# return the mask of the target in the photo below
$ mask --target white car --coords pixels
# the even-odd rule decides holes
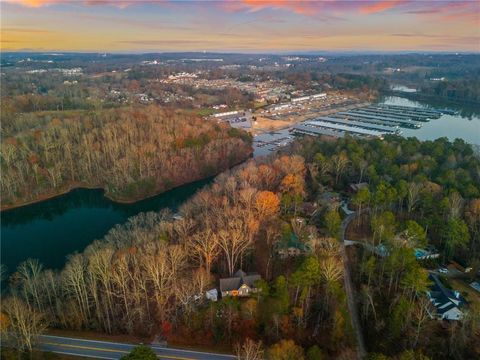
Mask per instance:
[[[439,268],[438,271],[440,273],[444,273],[444,274],[448,273],[448,269],[446,268]]]

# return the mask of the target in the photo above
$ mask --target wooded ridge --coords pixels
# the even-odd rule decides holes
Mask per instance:
[[[15,128],[2,127],[1,161],[2,177],[1,187],[2,209],[58,195],[76,187],[93,187],[104,188],[108,197],[116,201],[128,202],[142,199],[184,184],[211,176],[245,160],[252,152],[250,136],[245,132],[177,111],[165,110],[155,106],[139,108],[123,108],[92,112],[85,111],[25,114],[20,115]]]

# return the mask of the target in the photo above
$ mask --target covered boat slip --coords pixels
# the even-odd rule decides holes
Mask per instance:
[[[423,108],[419,108],[406,106],[394,105],[382,104],[378,104],[377,106],[385,109],[401,111],[406,112],[411,112],[417,114],[433,117],[437,117],[438,118],[441,114],[442,112],[438,110],[432,110]]]
[[[365,107],[361,108],[357,108],[349,110],[350,112],[363,113],[369,115],[373,115],[389,117],[389,118],[403,120],[413,120],[411,116],[406,114],[398,114],[392,113],[388,111],[382,110],[377,110],[373,108],[369,107]]]
[[[312,120],[313,121],[320,121],[349,126],[362,128],[365,129],[375,130],[387,133],[394,133],[398,134],[400,132],[398,125],[393,126],[389,126],[364,122],[353,120],[348,120],[340,118],[324,117],[320,117]]]
[[[442,113],[424,113],[423,111],[414,109],[415,108],[408,109],[404,109],[389,108],[384,106],[371,105],[361,109],[368,110],[366,109],[391,114],[397,116],[403,116],[415,118],[430,119],[436,119],[440,117]]]
[[[391,110],[378,107],[370,106],[369,107],[354,109],[356,111],[363,113],[374,115],[385,116],[390,117],[396,119],[404,119],[409,120],[407,119],[418,121],[427,122],[434,118],[438,118],[440,115],[433,116],[429,116],[421,114],[417,114],[410,112],[406,112],[399,110]]]
[[[311,120],[294,126],[293,131],[296,133],[300,133],[312,135],[326,135],[338,137],[343,137],[347,134],[354,136],[367,137],[376,137],[383,138],[383,135],[387,134],[387,132],[367,129],[323,121]]]
[[[394,123],[402,127],[415,128],[420,128],[422,124],[412,120],[400,119],[396,119],[398,118],[393,119],[389,117],[373,115],[365,114],[360,113],[352,111],[347,111],[345,112],[339,112],[335,115],[340,115],[348,118],[354,120],[361,121],[365,121],[362,119],[372,119],[380,121],[384,123]]]
[[[397,128],[402,126],[401,123],[393,121],[392,122],[388,122],[375,119],[361,118],[356,119],[354,116],[349,117],[349,116],[342,115],[338,113],[334,113],[336,114],[330,114],[329,117],[335,119],[341,119],[353,121],[356,121],[368,124],[376,124],[384,126],[391,128]]]

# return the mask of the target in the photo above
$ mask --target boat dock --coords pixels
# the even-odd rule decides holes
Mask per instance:
[[[293,127],[293,132],[298,133],[312,135],[327,135],[337,137],[343,137],[347,134],[352,136],[363,137],[374,137],[383,138],[383,136],[387,134],[387,132],[357,127],[324,121],[314,120],[298,124]]]
[[[356,111],[367,114],[374,115],[389,117],[393,119],[399,119],[419,121],[423,122],[427,122],[433,118],[437,118],[441,115],[438,114],[434,116],[430,115],[420,114],[408,111],[404,111],[395,109],[388,109],[381,107],[369,106],[369,107],[354,109]]]
[[[290,130],[298,134],[319,135],[325,135],[339,137],[343,137],[347,134],[357,137],[378,138],[382,139],[386,135],[401,135],[400,128],[406,128],[417,129],[422,127],[422,123],[426,123],[433,119],[438,119],[444,112],[434,109],[409,107],[405,106],[381,104],[375,104],[356,108],[346,111],[341,111],[327,116],[323,116],[306,121],[298,124]]]
[[[345,117],[345,118],[359,121],[363,121],[363,119],[368,119],[377,120],[384,123],[393,123],[398,125],[402,127],[411,128],[421,128],[421,123],[414,121],[410,119],[408,120],[406,119],[394,118],[376,115],[363,114],[352,110],[353,111],[340,112],[335,115],[339,115]]]
[[[348,120],[340,118],[326,117],[320,117],[313,120],[320,121],[350,126],[355,127],[372,130],[375,130],[387,133],[396,134],[400,134],[399,125],[387,125],[377,124],[359,121],[353,120]]]
[[[441,115],[441,111],[435,109],[417,108],[407,106],[391,105],[383,104],[379,104],[378,107],[379,107],[390,110],[395,110],[400,111],[405,113],[409,113],[421,115],[432,118],[437,118]]]

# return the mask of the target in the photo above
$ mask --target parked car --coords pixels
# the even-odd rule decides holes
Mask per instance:
[[[438,271],[439,273],[443,273],[444,274],[448,273],[448,269],[443,267],[441,268],[439,268]]]

